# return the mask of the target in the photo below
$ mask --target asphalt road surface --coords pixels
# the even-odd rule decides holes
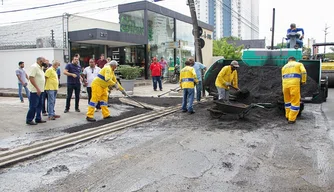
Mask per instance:
[[[202,104],[195,107],[196,113],[192,115],[179,112],[148,123],[61,150],[0,170],[0,191],[101,191],[105,192],[116,191],[234,191],[242,192],[267,191],[281,192],[286,191],[334,192],[334,170],[333,125],[334,93],[331,89],[329,101],[321,105],[317,104],[307,104],[301,118],[293,125],[288,125],[284,117],[261,117],[254,115],[248,119],[240,120],[234,117],[218,119],[211,119],[206,108],[206,104]]]

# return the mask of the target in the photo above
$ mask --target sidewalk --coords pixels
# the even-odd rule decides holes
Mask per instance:
[[[132,96],[149,97],[156,97],[159,95],[176,88],[180,85],[178,84],[163,83],[163,91],[154,91],[153,88],[151,80],[142,80],[137,82],[136,81],[133,93],[132,92],[128,92],[128,94]],[[0,89],[0,97],[18,97],[18,89]],[[66,98],[66,95],[67,91],[66,87],[61,87],[58,91],[57,98]],[[167,94],[161,97],[182,97],[181,93],[172,92],[169,94]],[[110,96],[113,97],[122,97],[122,96],[121,92],[114,90],[112,90]],[[87,93],[85,93],[81,92],[81,98],[83,99],[87,99]],[[25,93],[23,90],[23,94],[25,98]],[[81,91],[86,91],[85,89]]]

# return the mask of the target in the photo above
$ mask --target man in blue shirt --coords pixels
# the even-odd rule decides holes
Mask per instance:
[[[202,83],[202,70],[206,70],[206,67],[202,64],[203,63],[195,62],[193,58],[192,58],[187,59],[191,62],[191,65],[195,70],[198,81],[198,83],[196,85],[196,98],[199,103],[201,99]]]
[[[288,34],[292,32],[296,33],[298,32],[302,32],[302,36],[298,39],[296,40],[296,44],[300,45],[299,46],[299,48],[303,48],[303,43],[302,39],[304,38],[304,29],[302,28],[296,28],[296,24],[293,23],[289,26],[291,27],[287,30],[287,34]],[[290,48],[290,43],[288,43],[287,46],[287,48]],[[291,39],[289,38],[289,37],[285,39],[287,40]]]
[[[70,107],[70,103],[73,92],[74,90],[75,92],[75,110],[76,112],[80,112],[79,105],[80,92],[81,84],[81,75],[80,77],[81,71],[81,67],[79,64],[79,58],[77,57],[73,57],[72,63],[66,65],[64,72],[64,76],[65,74],[67,77],[67,94],[66,105],[64,113],[70,112],[69,111]]]

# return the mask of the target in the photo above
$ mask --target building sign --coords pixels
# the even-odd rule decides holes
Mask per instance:
[[[117,60],[115,61],[119,62],[120,56],[120,49],[118,48],[113,48],[112,51],[112,60]]]

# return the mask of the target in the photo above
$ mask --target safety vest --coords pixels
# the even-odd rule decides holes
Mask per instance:
[[[300,86],[301,81],[303,83],[305,83],[306,82],[307,76],[306,70],[303,64],[299,62],[293,61],[289,61],[282,69],[282,86],[286,88],[293,86]]]
[[[226,82],[231,83],[232,83],[233,87],[238,88],[238,77],[237,70],[234,70],[232,73],[232,69],[230,65],[226,65],[228,66],[223,67],[219,73],[216,79],[215,83],[216,87],[217,87],[229,90],[228,89],[230,88],[225,85]]]
[[[93,85],[93,84],[101,86],[103,88],[107,88],[107,87],[115,85],[117,82],[119,87],[119,88],[121,91],[125,89],[118,83],[115,75],[114,72],[109,64],[104,64],[106,65],[102,68],[97,76],[98,77],[95,77],[92,83],[92,87]]]
[[[198,82],[198,81],[195,70],[193,67],[187,66],[183,68],[180,73],[180,84],[181,88],[194,88],[196,82],[197,84]]]

